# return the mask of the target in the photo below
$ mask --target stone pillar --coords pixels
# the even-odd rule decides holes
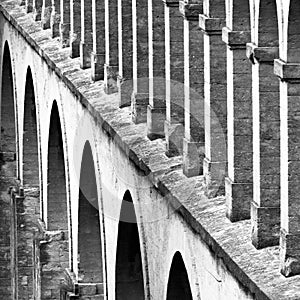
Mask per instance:
[[[80,50],[81,30],[81,1],[79,0],[70,0],[70,23],[71,27],[70,34],[70,41],[71,51],[70,56],[71,58],[75,58],[80,56]]]
[[[280,243],[280,266],[282,274],[286,276],[290,276],[300,274],[300,238],[299,211],[300,203],[299,199],[300,151],[300,120],[299,122],[300,108],[299,104],[300,96],[300,63],[287,63],[281,60],[274,60],[274,72],[281,79],[280,86],[280,133],[281,137],[280,144],[280,168],[281,172],[280,176],[281,196],[281,220]]]
[[[69,259],[68,234],[67,232],[56,230],[58,231],[45,231],[43,234],[43,240],[40,241],[39,246],[40,275],[41,289],[41,299],[60,299],[61,291],[61,285],[65,277],[65,269],[69,267]]]
[[[69,47],[70,45],[70,0],[60,0],[61,7],[60,8],[61,14],[61,18],[59,27],[60,37],[61,44],[63,48],[65,47]]]
[[[165,27],[164,4],[161,0],[148,0],[148,11],[149,17],[148,21],[149,57],[149,104],[147,108],[147,137],[151,140],[164,137],[164,124],[166,117],[166,106],[165,102],[166,96],[165,64]]]
[[[204,104],[204,111],[205,115],[204,119],[205,127],[205,156],[203,164],[203,173],[205,177],[207,186],[207,193],[208,197],[212,197],[225,193],[224,181],[227,170],[227,100],[226,67],[226,46],[222,40],[222,29],[225,25],[225,5],[213,0],[204,0],[203,9],[204,14],[199,14],[199,24],[204,33],[204,95],[205,99]],[[214,15],[213,19],[210,15]]]
[[[40,203],[39,202],[39,188],[33,187],[35,188],[27,188],[24,193],[23,188],[19,188],[18,194],[16,194],[17,189],[11,193],[12,213],[15,215],[12,215],[12,233],[13,237],[11,242],[13,249],[12,258],[13,256],[12,268],[14,271],[14,277],[13,281],[14,285],[14,293],[18,299],[30,299],[34,292],[34,277],[33,273],[34,268],[33,251],[33,241],[35,233],[38,231],[38,223]]]
[[[33,0],[33,16],[35,21],[41,21],[42,10],[43,2],[42,0]]]
[[[253,198],[251,208],[252,232],[252,242],[256,248],[261,248],[278,244],[279,240],[280,216],[280,124],[279,101],[279,82],[273,72],[273,60],[278,57],[278,47],[258,47],[254,44],[249,43],[247,46],[247,55],[253,63],[252,67],[253,129]]]
[[[198,27],[199,15],[202,11],[202,4],[188,3],[184,1],[180,1],[180,10],[184,17],[184,91],[184,106],[185,126],[183,142],[183,173],[189,177],[199,175],[203,173],[204,145],[204,55],[203,34]]]
[[[52,0],[43,0],[42,7],[42,13],[41,20],[42,28],[45,29],[49,29],[50,27],[51,16],[52,10]]]
[[[118,91],[117,86],[117,78],[119,70],[118,43],[118,0],[105,0],[105,44],[106,42],[105,52],[106,58],[105,56],[104,77],[104,81],[106,93],[110,94]]]
[[[83,69],[90,68],[91,66],[91,55],[93,43],[92,22],[92,0],[81,0],[81,32],[80,53],[80,67]]]
[[[165,60],[166,76],[166,120],[164,125],[164,129],[166,141],[166,155],[171,156],[181,155],[182,154],[184,131],[184,56],[183,33],[183,18],[179,11],[179,2],[175,0],[165,1],[165,50],[166,56]]]
[[[26,0],[25,3],[26,11],[27,13],[31,13],[33,10],[33,0]]]
[[[119,44],[119,75],[117,79],[118,90],[119,96],[119,107],[131,106],[131,99],[133,84],[133,36],[132,27],[133,23],[132,18],[132,0],[118,0],[118,20],[119,28],[118,26]]]
[[[133,89],[131,101],[132,113],[132,118],[133,122],[137,123],[146,122],[147,114],[147,108],[149,101],[149,59],[148,55],[149,51],[148,38],[148,0],[132,0],[133,14]]]
[[[93,37],[93,50],[91,54],[91,77],[93,81],[99,80],[103,80],[104,78],[105,51],[105,11],[104,0],[92,0],[92,23],[93,27],[92,31]]]
[[[60,36],[60,8],[61,10],[60,4],[60,0],[52,0],[52,8],[51,13],[50,26],[52,34],[52,38],[56,38],[56,37]]]
[[[227,154],[228,162],[228,176],[225,180],[226,200],[226,215],[232,221],[237,221],[250,218],[250,209],[253,196],[253,154],[252,131],[252,82],[251,64],[248,60],[246,54],[246,43],[250,41],[250,31],[243,31],[233,30],[227,27],[223,27],[223,40],[227,45],[227,98],[228,150]]]

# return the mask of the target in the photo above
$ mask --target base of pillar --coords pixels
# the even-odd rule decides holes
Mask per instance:
[[[70,45],[70,23],[60,23],[59,28],[60,36],[60,40],[62,48],[69,47]]]
[[[102,80],[104,79],[104,70],[105,54],[98,54],[94,52],[92,52],[91,55],[91,78],[93,81]]]
[[[251,207],[251,202],[253,198],[253,183],[239,183],[233,182],[229,177],[225,177],[225,184],[226,206],[226,215],[228,219],[232,222],[240,221],[241,220],[250,219],[251,215],[250,213]]]
[[[185,138],[183,140],[183,172],[187,177],[191,177],[201,175],[203,174],[203,167],[204,151],[204,147],[205,147],[204,143],[195,142],[191,142]]]
[[[184,128],[183,124],[179,123],[172,123],[168,121],[165,121],[164,125],[164,129],[166,141],[166,154],[168,157],[179,156],[177,155],[182,155],[183,151],[183,141],[182,141],[184,137]]]
[[[164,129],[164,125],[166,117],[166,107],[153,107],[149,104],[147,107],[147,136],[150,140],[154,140],[159,138],[163,138],[165,135]]]
[[[50,29],[51,23],[50,25],[51,21],[51,16],[52,8],[50,7],[46,7],[42,12],[42,19],[41,21],[42,29]]]
[[[80,44],[80,66],[82,69],[86,69],[91,67],[91,57],[92,45],[81,41]]]
[[[60,36],[60,15],[55,13],[54,14],[52,10],[52,12],[50,21],[50,25],[52,34],[52,38],[55,38]]]
[[[124,107],[131,106],[131,98],[133,90],[133,84],[132,79],[129,79],[119,76],[117,78],[117,84],[119,96],[119,106],[120,108]]]
[[[72,58],[76,58],[80,56],[80,40],[78,39],[76,39],[71,42],[71,50],[70,57]]]
[[[257,249],[261,249],[266,247],[278,245],[279,244],[280,226],[280,207],[259,207],[256,203],[252,202],[251,205],[251,226],[252,228],[251,233],[252,243]]]
[[[108,94],[112,94],[118,92],[118,87],[117,83],[118,73],[119,71],[118,66],[113,66],[105,64],[104,67],[104,78],[105,92]]]
[[[40,8],[38,9],[34,9],[33,12],[33,17],[34,21],[41,21],[41,19],[42,9]]]
[[[213,162],[208,159],[209,158],[204,158],[203,163],[203,174],[205,179],[206,185],[206,194],[208,198],[213,198],[218,196],[225,195],[225,178],[227,167],[227,162]]]
[[[281,229],[280,234],[280,270],[282,274],[286,277],[290,277],[291,276],[300,274],[300,234],[289,234],[283,229]]]
[[[26,4],[26,13],[31,13],[33,11],[33,7],[31,3],[28,3],[27,0],[25,6]]]
[[[149,101],[149,94],[145,93],[136,93],[134,92],[132,93],[131,102],[132,120],[135,124],[144,123],[147,121],[147,108]]]

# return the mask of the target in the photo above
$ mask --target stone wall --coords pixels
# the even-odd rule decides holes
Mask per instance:
[[[299,299],[299,273],[297,193],[298,175],[298,93],[299,69],[294,41],[298,36],[297,28],[286,31],[273,29],[278,18],[287,26],[289,3],[277,10],[275,1],[255,1],[241,8],[245,1],[162,2],[133,2],[129,15],[124,18],[122,14],[125,3],[104,1],[99,8],[75,0],[68,6],[56,1],[42,3],[41,22],[36,22],[41,4],[37,1],[22,3],[12,0],[0,2],[1,65],[5,71],[11,62],[11,74],[1,73],[2,125],[6,135],[2,135],[1,202],[1,228],[6,232],[0,245],[3,293],[13,299],[125,299],[126,295],[116,295],[117,279],[116,273],[125,267],[125,274],[137,270],[145,299],[167,299],[178,292],[178,285],[194,299]],[[23,151],[35,154],[39,165],[31,173],[40,180],[26,184],[26,177],[30,168]],[[104,20],[105,47],[88,35]],[[35,105],[36,123],[28,132],[28,107],[24,104],[29,97]],[[134,247],[127,247],[132,233],[119,234],[122,223],[134,223]],[[58,19],[67,20],[70,16],[70,48],[66,40],[66,23],[58,24]],[[23,187],[12,199],[6,193],[10,185]],[[128,261],[117,255],[119,245],[126,247]],[[36,134],[37,138],[28,149],[26,133]],[[132,31],[132,42],[126,43],[122,28]],[[26,88],[29,68],[32,76],[31,93]],[[86,163],[84,156],[87,142],[90,146],[90,160]],[[132,65],[132,73],[124,74],[123,66]],[[163,74],[157,79],[160,70],[156,57],[161,59]],[[296,13],[300,6],[292,2],[291,6]],[[94,11],[105,13],[101,20]],[[162,29],[154,21],[157,16]],[[131,46],[133,55],[127,55]],[[132,201],[126,201],[128,193]],[[92,238],[95,233],[99,239]]]

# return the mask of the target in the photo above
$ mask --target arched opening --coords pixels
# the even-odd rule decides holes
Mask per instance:
[[[144,283],[143,276],[141,255],[138,228],[134,207],[130,193],[127,191],[124,196],[122,203],[118,231],[118,237],[116,261],[116,300],[144,300]]]
[[[48,175],[47,204],[47,226],[48,230],[59,230],[68,231],[68,219],[67,206],[66,187],[65,170],[62,132],[57,103],[54,101],[51,114],[49,135],[48,148]]]
[[[246,30],[250,30],[250,13],[249,0],[233,0],[232,15],[232,29],[236,31],[240,30],[241,31]]]
[[[38,150],[37,127],[36,109],[34,89],[32,75],[30,68],[28,68],[27,73],[26,79],[24,109],[24,120],[23,143],[23,184],[26,186],[34,187],[39,187],[39,173]]]
[[[290,4],[289,13],[288,31],[287,58],[288,62],[293,63],[299,63],[300,59],[300,17],[299,19],[300,13],[300,2],[296,0],[291,0]]]
[[[81,165],[79,197],[79,225],[78,236],[79,278],[80,282],[89,283],[103,283],[102,251],[99,214],[97,186],[96,181],[93,156],[89,142],[86,142],[83,153]]]
[[[169,276],[167,291],[167,300],[174,300],[178,299],[183,300],[192,300],[192,295],[191,291],[187,272],[181,255],[179,252],[176,252],[173,258],[170,271]]]
[[[258,46],[263,47],[276,47],[279,45],[278,32],[277,9],[276,6],[276,0],[261,0],[259,9],[258,32]]]
[[[2,160],[7,161],[16,161],[16,137],[15,114],[14,96],[13,79],[10,51],[6,41],[4,48],[3,60],[2,67],[2,77],[1,100],[1,146]],[[15,176],[15,163],[14,165],[14,174]]]
[[[1,172],[1,185],[0,190],[1,194],[0,207],[0,225],[2,233],[0,240],[1,264],[1,272],[0,276],[1,288],[1,298],[6,299],[12,299],[16,294],[16,290],[17,280],[16,275],[11,273],[12,265],[16,266],[16,236],[9,233],[15,233],[15,222],[11,222],[11,218],[10,214],[11,206],[9,199],[9,195],[7,195],[7,190],[10,185],[15,185],[16,167],[16,146],[14,94],[13,82],[13,78],[10,53],[7,41],[3,48],[2,66],[1,99],[1,140],[0,164]]]

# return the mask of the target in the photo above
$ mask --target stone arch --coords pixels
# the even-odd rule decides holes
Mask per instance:
[[[16,121],[15,110],[14,89],[14,85],[12,67],[12,63],[11,59],[10,50],[7,42],[5,42],[2,63],[2,73],[1,96],[1,148],[2,160],[7,161],[15,161],[16,159],[17,148],[16,141]],[[14,176],[16,171],[16,167],[14,164]]]
[[[260,0],[259,3],[258,27],[258,46],[263,47],[279,47],[279,35],[278,24],[277,11],[276,0]]]
[[[300,5],[299,1],[295,0],[291,0],[290,3],[289,12],[288,27],[287,48],[287,61],[291,63],[298,63],[300,60],[300,17],[299,19],[300,13]]]
[[[58,107],[56,102],[54,100],[51,113],[48,144],[48,168],[47,208],[47,226],[48,230],[62,230],[67,232],[68,228],[68,219],[67,196],[66,189],[65,166],[64,152],[62,135],[62,131]]]
[[[33,187],[39,187],[39,164],[38,143],[37,124],[37,120],[36,105],[34,88],[32,74],[30,67],[28,67],[26,76],[25,93],[24,105],[23,142],[23,185]]]
[[[103,283],[103,271],[102,248],[99,213],[97,185],[94,161],[90,144],[87,140],[84,147],[81,164],[79,194],[79,211],[78,216],[79,220],[78,225],[78,252],[79,262],[78,269],[80,282],[89,283]]]
[[[131,195],[129,191],[126,191],[123,198],[120,215],[118,230],[118,237],[116,259],[116,267],[115,271],[116,285],[115,291],[117,300],[139,300],[145,298],[143,273],[141,251],[138,226],[137,225],[137,220]]]
[[[174,256],[172,262],[170,270],[169,275],[167,290],[167,300],[173,300],[177,299],[186,300],[192,300],[192,295],[188,276],[183,259],[179,251],[177,251]]]

